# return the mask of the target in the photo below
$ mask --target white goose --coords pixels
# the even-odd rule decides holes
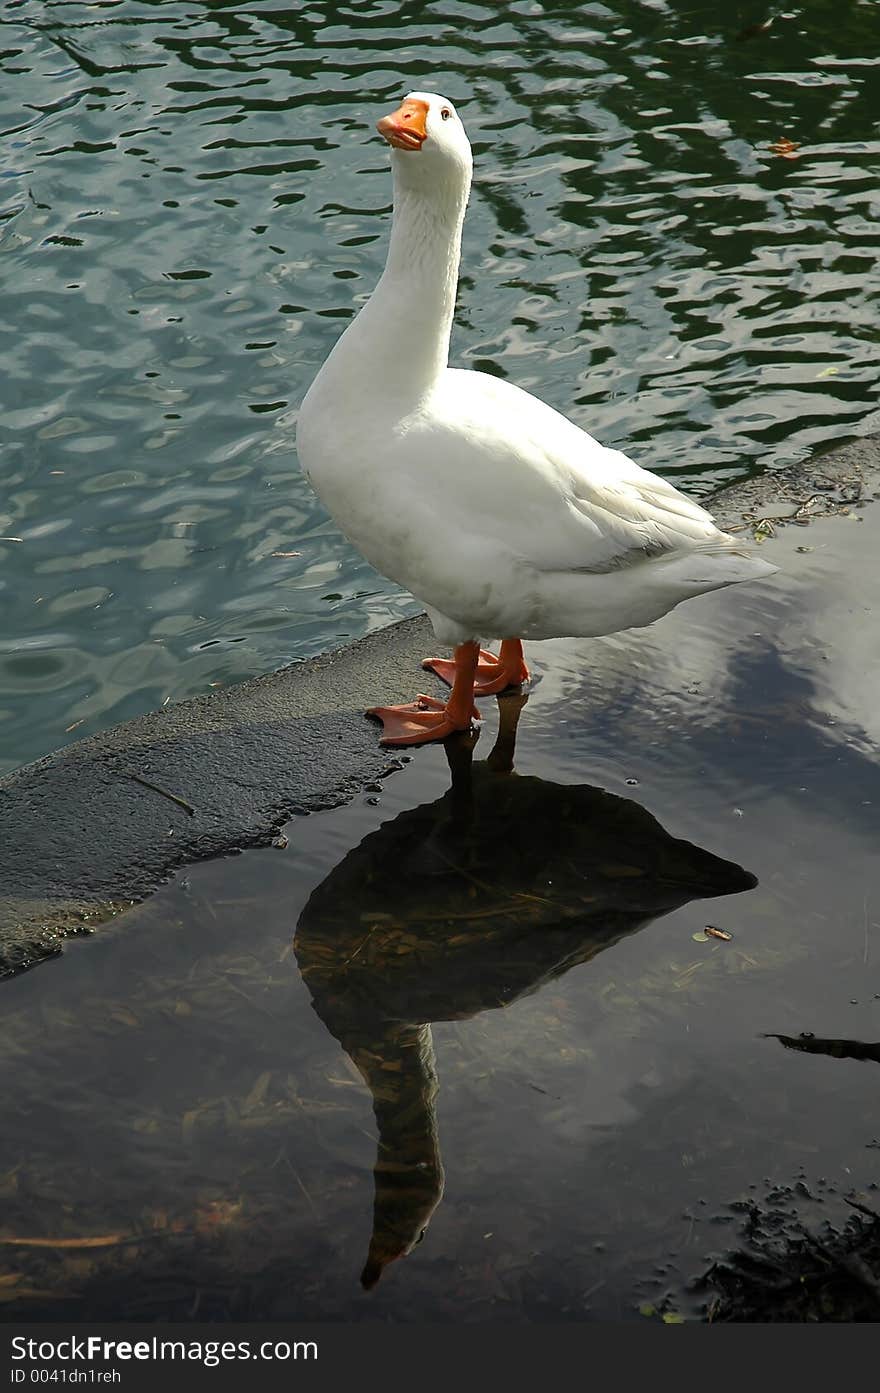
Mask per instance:
[[[597,636],[651,623],[687,598],[731,584],[765,577],[777,569],[717,528],[710,514],[664,480],[602,445],[548,405],[518,387],[483,373],[447,366],[458,276],[462,228],[473,168],[470,144],[452,103],[437,94],[414,92],[376,127],[393,150],[394,212],[386,268],[371,298],[340,338],[309,389],[300,411],[296,442],[304,472],[344,533],[376,569],[406,588],[426,606],[438,641],[455,646],[454,660],[425,660],[453,688],[447,703],[423,696],[403,706],[374,708],[389,746],[443,739],[479,717],[473,699],[528,680],[521,639]],[[498,658],[479,647],[487,636],[502,639]]]

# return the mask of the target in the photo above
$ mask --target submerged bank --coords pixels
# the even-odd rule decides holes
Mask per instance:
[[[176,870],[191,862],[269,844],[288,816],[333,807],[401,767],[400,758],[380,748],[378,727],[363,717],[364,709],[380,700],[401,702],[432,677],[421,672],[420,661],[433,645],[425,617],[390,626],[340,650],[212,694],[149,713],[20,768],[0,783],[0,975],[7,975],[58,953],[66,935],[88,929],[148,896]],[[775,561],[780,527],[805,538],[797,524],[833,517],[835,527],[849,526],[854,504],[870,498],[880,474],[880,437],[863,438],[804,464],[724,490],[712,503],[719,520],[762,539]],[[607,660],[614,638],[584,648],[595,680],[597,706],[604,703],[602,684],[615,679]],[[850,540],[841,531],[823,543],[834,570],[843,573],[851,562]],[[794,547],[781,563],[793,584],[811,571],[804,548]],[[719,610],[741,606],[741,589],[722,593]],[[660,649],[668,618],[655,627]]]
[[[785,497],[740,504],[781,570],[771,582],[705,596],[641,632],[533,646],[530,692],[489,703],[474,749],[426,746],[386,778],[345,785],[359,766],[342,741],[311,745],[329,809],[284,819],[283,800],[262,806],[261,729],[277,729],[302,754],[302,733],[283,691],[300,669],[253,685],[276,690],[274,727],[212,699],[201,707],[238,763],[217,765],[223,794],[247,788],[226,822],[210,776],[193,791],[173,761],[154,766],[166,714],[147,720],[154,737],[111,747],[132,778],[113,792],[162,811],[150,848],[156,875],[170,872],[178,831],[213,806],[216,847],[228,822],[266,844],[191,864],[50,966],[5,981],[0,1068],[12,1082],[5,1105],[0,1262],[9,1315],[50,1318],[218,1319],[513,1320],[727,1319],[755,1306],[724,1304],[723,1279],[750,1228],[771,1264],[796,1258],[805,1233],[848,1262],[847,1199],[877,1207],[876,1041],[880,1038],[880,917],[876,900],[876,809],[880,802],[876,561],[880,524],[865,444],[835,477],[789,479]],[[337,719],[381,774],[391,767],[361,709],[392,680],[409,693],[423,650],[419,624],[386,634],[391,675],[364,663],[357,701],[345,676],[363,645],[328,659],[342,713],[313,707],[302,728]],[[112,846],[101,869],[101,808],[70,854],[81,875],[118,866]],[[301,807],[310,767],[303,754],[301,787],[282,792]],[[311,680],[316,704],[329,690],[318,669]]]

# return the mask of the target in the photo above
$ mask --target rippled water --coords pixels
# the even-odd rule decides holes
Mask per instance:
[[[847,1195],[876,1209],[880,1167],[877,1065],[880,1034],[880,916],[876,875],[880,653],[864,643],[865,619],[878,610],[879,501],[848,515],[782,531],[773,548],[783,570],[771,584],[707,596],[646,632],[538,647],[530,695],[481,703],[486,717],[470,772],[463,754],[434,744],[345,807],[289,821],[286,844],[192,866],[148,901],[65,948],[62,958],[0,984],[0,1076],[6,1080],[0,1160],[0,1307],[7,1320],[563,1321],[698,1317],[708,1297],[690,1281],[771,1214],[777,1234],[801,1218],[819,1238],[847,1220]],[[856,598],[838,558],[849,548],[867,584]],[[507,772],[517,714],[516,773]]]
[[[386,153],[373,132],[373,120],[410,86],[443,89],[460,107],[476,149],[477,177],[466,233],[454,359],[511,376],[635,458],[703,493],[748,472],[781,466],[822,445],[877,426],[880,62],[877,0],[816,0],[788,9],[765,34],[739,41],[740,29],[765,16],[760,7],[616,0],[612,4],[356,3],[9,0],[0,19],[0,116],[3,130],[2,267],[4,486],[0,509],[0,769],[140,711],[304,656],[408,611],[412,604],[350,551],[300,478],[292,442],[297,403],[345,322],[375,282],[383,261],[390,192]],[[791,158],[770,148],[783,138],[798,145]]]

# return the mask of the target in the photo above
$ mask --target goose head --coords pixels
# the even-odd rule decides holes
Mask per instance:
[[[378,121],[377,130],[392,148],[395,174],[407,183],[430,185],[440,181],[469,182],[472,168],[472,152],[464,127],[452,103],[440,94],[416,91],[407,95],[398,108]]]

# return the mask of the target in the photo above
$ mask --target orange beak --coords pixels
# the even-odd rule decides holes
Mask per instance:
[[[427,137],[426,124],[428,109],[427,103],[419,99],[406,99],[396,111],[380,119],[376,129],[393,148],[405,150],[419,150]]]

